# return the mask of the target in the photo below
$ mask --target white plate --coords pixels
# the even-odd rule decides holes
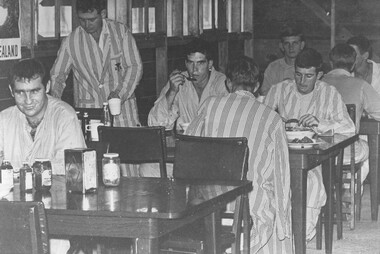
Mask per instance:
[[[320,142],[314,142],[312,143],[288,143],[288,147],[292,149],[307,149],[311,148],[315,145],[320,144]]]

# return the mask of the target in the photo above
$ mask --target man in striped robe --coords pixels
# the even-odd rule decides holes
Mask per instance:
[[[244,58],[239,61],[230,64],[227,75],[231,81],[232,87],[232,93],[223,97],[209,97],[200,109],[199,114],[190,124],[186,133],[192,135],[215,137],[247,137],[249,149],[249,166],[247,178],[253,182],[253,190],[249,193],[250,211],[253,222],[251,234],[251,248],[250,253],[292,253],[291,212],[289,158],[284,124],[278,114],[266,106],[256,100],[252,93],[259,88],[258,81],[259,69],[250,58]]]
[[[303,50],[297,57],[295,63],[295,80],[287,80],[272,86],[264,100],[264,103],[279,113],[284,120],[293,119],[298,119],[300,125],[307,126],[315,126],[318,131],[322,133],[332,129],[337,133],[351,133],[355,132],[355,126],[348,114],[344,102],[335,87],[331,86],[326,83],[319,80],[323,74],[321,70],[322,64],[322,56],[313,49],[309,48]],[[321,208],[326,203],[326,195],[323,183],[321,167],[316,167],[308,172],[307,185],[307,240],[311,240],[315,234],[315,228]]]
[[[74,78],[74,99],[75,107],[90,108],[101,108],[104,102],[111,98],[121,98],[122,103],[121,114],[114,117],[114,126],[135,126],[139,124],[136,100],[134,92],[142,76],[142,64],[139,52],[132,34],[129,29],[123,24],[107,19],[106,1],[102,0],[91,1],[87,0],[75,1],[80,25],[67,37],[63,41],[59,50],[57,58],[51,70],[51,81],[52,88],[51,93],[54,97],[61,98],[64,89],[66,85],[65,82],[70,71],[73,70]]]

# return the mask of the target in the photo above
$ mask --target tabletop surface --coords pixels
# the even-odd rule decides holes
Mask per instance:
[[[46,193],[39,193],[25,194],[35,201],[43,201],[48,214],[61,213],[84,215],[89,215],[93,214],[105,216],[143,217],[156,218],[179,218],[193,213],[204,205],[206,206],[230,199],[232,200],[246,191],[251,189],[252,185],[251,181],[191,181],[156,178],[129,178],[123,177],[119,187],[106,187],[101,183],[95,193],[88,193],[84,195],[80,193],[66,193],[65,176],[54,176],[51,190]],[[20,194],[18,184],[16,184],[13,191],[9,195],[5,196],[6,199],[16,201],[25,199],[25,195]],[[218,189],[218,194],[214,191]]]

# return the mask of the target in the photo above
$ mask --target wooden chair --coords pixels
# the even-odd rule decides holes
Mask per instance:
[[[161,177],[167,177],[166,166],[166,148],[165,127],[111,127],[99,126],[98,129],[99,137],[99,141],[109,143],[109,152],[114,152],[119,153],[120,161],[123,163],[135,163],[158,162],[160,166],[160,173]]]
[[[342,214],[350,214],[350,228],[352,231],[355,227],[355,220],[360,220],[361,200],[361,168],[362,162],[355,163],[355,142],[350,146],[351,152],[351,160],[349,165],[343,165],[343,149],[338,157],[337,164],[337,173],[336,177],[337,181],[335,188],[336,192],[336,203],[335,210],[337,221],[337,238],[342,240]],[[342,208],[342,196],[341,192],[342,188],[342,183],[350,183],[350,209]],[[322,218],[320,215],[317,227],[317,237],[316,241],[317,249],[322,249],[322,224],[321,222]],[[352,121],[356,124],[356,104],[346,104],[347,110],[350,117]],[[350,173],[351,175],[350,179],[343,179],[342,172],[346,173]]]
[[[246,138],[227,138],[197,137],[177,134],[176,139],[174,164],[173,173],[173,178],[192,179],[234,180],[246,180],[248,165],[248,150]],[[245,253],[249,253],[250,229],[250,220],[248,200],[248,194],[236,199],[235,204],[235,209],[233,214],[223,214],[221,218],[233,218],[233,223],[232,227],[222,227],[222,243],[224,247],[232,247],[232,253],[240,253],[240,241],[242,230],[244,235],[244,247]],[[193,236],[187,227],[186,229],[180,229],[168,237],[169,239],[165,241],[161,244],[161,253],[204,253],[202,236],[201,238],[199,231],[193,231]]]
[[[0,201],[0,253],[37,254],[44,254],[49,253],[49,247],[47,226],[47,222],[45,214],[44,206],[42,202],[22,202],[16,201],[12,202],[8,201]]]

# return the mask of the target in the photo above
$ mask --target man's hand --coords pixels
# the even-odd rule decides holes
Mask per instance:
[[[183,84],[185,81],[185,76],[180,73],[182,72],[178,70],[174,70],[170,75],[169,78],[170,88],[169,92],[172,93],[177,94],[179,90],[179,86]]]
[[[310,114],[306,114],[302,116],[301,116],[299,120],[299,125],[306,127],[318,126],[319,124],[319,120],[314,116]]]
[[[117,91],[111,91],[107,99],[108,100],[112,98],[121,98],[119,96],[119,92]]]

